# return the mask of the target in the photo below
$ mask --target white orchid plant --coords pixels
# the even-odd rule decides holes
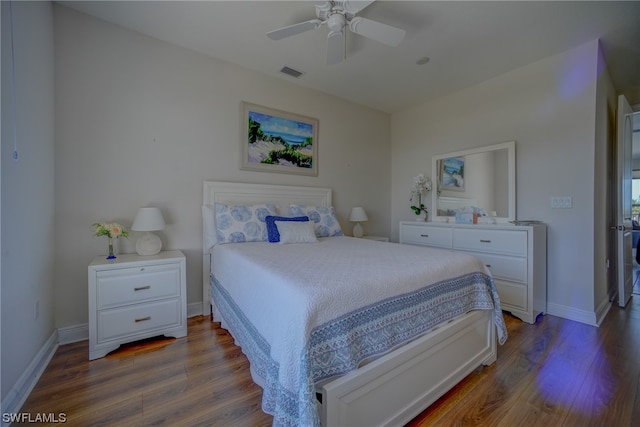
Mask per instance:
[[[432,184],[430,178],[426,177],[421,173],[413,178],[413,186],[411,190],[411,194],[410,201],[412,204],[410,207],[416,215],[420,215],[421,211],[428,215],[428,211],[422,200],[423,194],[430,192],[432,188]],[[417,199],[417,203],[413,202]]]

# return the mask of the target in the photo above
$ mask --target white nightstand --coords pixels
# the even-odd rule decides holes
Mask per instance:
[[[119,254],[116,260],[106,260],[104,256],[96,257],[88,267],[89,304],[89,360],[102,357],[122,344],[159,335],[182,337],[187,335],[186,306],[186,262],[183,253],[179,251],[164,251],[152,256],[142,256],[135,254]]]
[[[389,242],[389,238],[388,237],[378,236],[366,235],[361,238],[372,240],[384,242]]]

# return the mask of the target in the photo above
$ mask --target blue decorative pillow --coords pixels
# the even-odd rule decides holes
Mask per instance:
[[[267,241],[267,235],[265,217],[276,214],[276,207],[272,204],[242,205],[231,205],[216,203],[215,207],[217,240],[219,244],[226,243],[253,242],[260,241]]]
[[[291,217],[274,216],[270,215],[265,218],[268,238],[268,242],[276,243],[280,241],[280,235],[277,227],[274,221],[305,222],[310,220],[307,216]]]
[[[315,223],[315,231],[316,237],[325,237],[342,236],[344,235],[339,224],[334,207],[307,206],[291,204],[289,208],[291,216],[308,216],[310,220]]]

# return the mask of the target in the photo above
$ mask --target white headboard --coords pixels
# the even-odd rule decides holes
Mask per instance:
[[[212,213],[212,209],[207,209],[216,203],[235,204],[243,204],[272,203],[276,205],[280,215],[287,216],[290,204],[321,206],[332,206],[332,190],[328,188],[259,184],[212,181],[204,181],[203,192],[203,297],[203,314],[210,314],[209,296],[210,276],[210,262],[211,236],[215,234],[215,217]]]

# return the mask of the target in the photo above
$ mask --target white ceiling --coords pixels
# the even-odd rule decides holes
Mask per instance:
[[[640,87],[640,1],[495,1],[377,1],[361,12],[361,16],[405,29],[408,35],[396,49],[351,33],[347,37],[347,60],[337,65],[325,65],[327,26],[275,42],[265,35],[269,31],[316,17],[312,1],[235,1],[63,1],[64,5],[132,30],[276,77],[341,97],[383,111],[392,112],[445,95],[538,60],[564,51],[599,38],[614,83],[619,92]],[[284,65],[305,73],[298,79],[279,73]],[[417,65],[415,61],[425,56],[431,59],[426,65]]]

